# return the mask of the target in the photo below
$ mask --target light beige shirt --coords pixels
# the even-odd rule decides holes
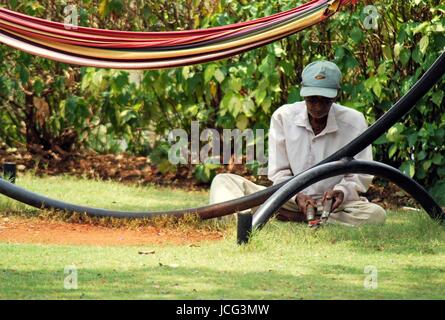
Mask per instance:
[[[333,103],[328,115],[327,124],[324,130],[315,136],[309,121],[306,105],[305,101],[285,105],[277,109],[272,116],[269,134],[269,152],[268,177],[275,185],[315,165],[340,149],[366,130],[368,126],[363,114],[353,109]],[[343,191],[345,196],[344,201],[360,200],[358,192],[367,192],[374,176],[361,174],[346,174],[348,175],[337,176],[321,181],[307,188],[301,192],[316,198],[322,197],[325,191],[331,189]],[[372,146],[368,147],[358,154],[354,159],[372,160]]]

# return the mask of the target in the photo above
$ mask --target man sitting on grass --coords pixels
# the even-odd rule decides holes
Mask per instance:
[[[275,184],[282,182],[320,162],[347,144],[367,129],[367,123],[362,113],[334,102],[340,88],[341,72],[335,63],[325,61],[319,61],[309,64],[302,72],[302,86],[300,94],[305,101],[285,105],[277,109],[272,116],[269,134],[269,153],[268,178]],[[360,197],[359,193],[366,193],[374,176],[362,174],[346,174],[321,181],[307,188],[286,203],[280,211],[279,218],[283,220],[304,221],[308,206],[320,207],[326,199],[333,199],[332,213],[328,222],[354,226],[370,223],[384,223],[386,216],[385,210],[377,204],[371,203],[364,197]],[[221,174],[216,176],[212,183],[210,193],[210,203],[217,203],[227,201],[257,192],[266,188],[237,175],[231,174]],[[368,147],[360,153],[354,158],[364,160],[372,160],[372,147]]]

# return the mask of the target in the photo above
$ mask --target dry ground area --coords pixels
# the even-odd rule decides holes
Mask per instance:
[[[17,217],[0,218],[0,242],[17,243],[53,244],[68,245],[84,245],[107,246],[132,245],[157,244],[183,244],[196,245],[202,241],[211,240],[218,240],[223,238],[223,233],[219,231],[200,230],[175,228],[159,228],[152,226],[146,226],[135,228],[128,228],[124,226],[111,228],[110,227],[90,224],[83,224],[60,221],[46,221],[41,219]]]

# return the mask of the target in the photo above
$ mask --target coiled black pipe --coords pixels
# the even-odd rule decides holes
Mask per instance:
[[[0,193],[16,200],[38,208],[64,210],[62,211],[85,213],[92,216],[96,216],[122,218],[151,218],[166,215],[181,216],[191,213],[195,213],[204,219],[214,218],[230,214],[260,205],[280,188],[286,184],[286,181],[253,194],[244,197],[221,203],[195,208],[180,210],[156,212],[136,212],[114,211],[75,205],[45,197],[18,187],[0,179]],[[386,113],[363,133],[347,145],[312,168],[328,162],[335,161],[345,157],[353,157],[364,149],[384,133],[399,120],[408,113],[423,96],[438,82],[445,72],[445,51],[439,57],[412,88]],[[291,179],[296,179],[300,176],[297,175]]]
[[[332,177],[342,175],[349,173],[356,173],[369,174],[385,178],[393,182],[417,200],[429,215],[433,219],[442,222],[445,220],[445,213],[442,209],[422,186],[414,180],[400,172],[400,171],[388,165],[382,163],[371,161],[367,161],[351,160],[351,158],[345,158],[341,160],[320,165],[305,172],[288,182],[268,199],[257,211],[254,215],[252,223],[253,228],[260,228],[290,199],[296,194],[311,185],[319,181]]]

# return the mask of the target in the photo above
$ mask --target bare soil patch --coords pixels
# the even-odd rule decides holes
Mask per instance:
[[[113,228],[97,225],[72,223],[60,221],[49,221],[32,218],[12,217],[10,218],[0,218],[0,242],[69,245],[117,246],[161,244],[190,245],[197,245],[201,242],[219,240],[223,238],[223,234],[221,231],[184,229],[178,228],[159,228],[151,226],[147,226],[139,227],[134,229],[125,227]],[[149,253],[141,252],[141,254],[151,254]]]

